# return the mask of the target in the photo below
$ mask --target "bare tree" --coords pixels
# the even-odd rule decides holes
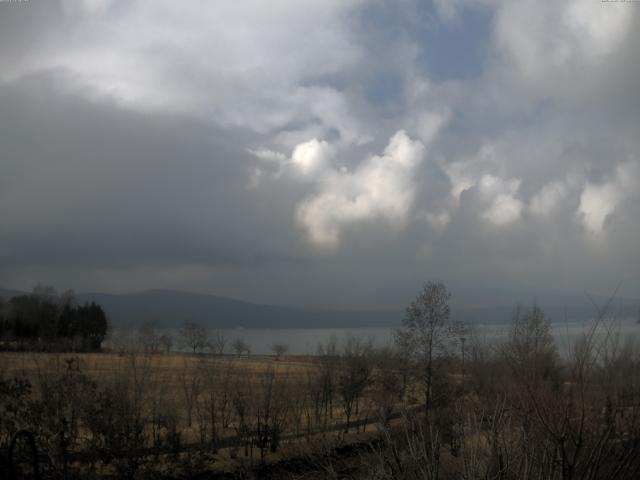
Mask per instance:
[[[539,307],[534,305],[531,309],[526,309],[519,305],[515,309],[512,316],[512,322],[507,341],[500,348],[507,361],[518,377],[524,380],[535,382],[558,375],[558,354],[554,339],[551,333],[551,326],[550,321]]]
[[[194,358],[184,357],[182,367],[178,374],[179,383],[182,390],[187,417],[187,426],[192,427],[193,411],[202,390],[202,377],[201,372],[202,368],[200,364],[194,365],[190,362]]]
[[[147,353],[155,354],[159,351],[161,343],[159,334],[154,323],[152,322],[145,322],[139,327],[137,334],[137,344]]]
[[[376,349],[373,353],[372,364],[373,368],[372,381],[373,385],[372,394],[372,400],[377,410],[377,415],[380,419],[380,423],[384,428],[388,427],[394,410],[402,400],[404,395],[402,373],[401,375],[402,366],[400,359],[396,352],[391,348],[386,348]]]
[[[323,343],[318,344],[317,349],[317,355],[319,362],[319,372],[316,378],[319,383],[321,388],[320,407],[323,412],[323,423],[326,428],[329,418],[333,418],[333,400],[335,391],[336,377],[339,357],[337,351],[337,338],[332,336]]]
[[[195,322],[189,321],[185,321],[179,332],[180,342],[183,347],[195,353],[201,353],[206,347],[208,343],[208,333],[205,327]]]
[[[98,392],[93,401],[87,403],[84,425],[93,435],[95,443],[94,447],[113,462],[119,478],[133,479],[138,471],[147,461],[143,451],[145,440],[145,428],[151,420],[148,407],[149,400],[154,397],[152,384],[159,379],[153,372],[150,355],[138,355],[133,352],[118,359],[115,371],[101,379]],[[128,452],[124,456],[121,452]]]
[[[165,353],[170,353],[171,350],[173,345],[173,337],[169,332],[165,332],[159,336],[159,342],[163,349]]]
[[[255,442],[259,449],[261,462],[263,463],[268,446],[273,453],[277,451],[288,410],[289,403],[286,391],[287,380],[285,376],[279,375],[270,367],[267,371],[261,374],[257,382],[257,388],[253,391],[252,400],[252,408],[255,418],[254,432]]]
[[[215,355],[223,355],[225,348],[227,344],[227,339],[223,333],[219,330],[215,330],[209,339],[209,347]]]
[[[250,352],[250,347],[243,339],[239,338],[232,343],[232,348],[236,355],[240,356],[244,354],[245,353],[249,354]]]
[[[252,389],[248,375],[239,375],[235,377],[231,391],[231,401],[234,413],[232,425],[237,434],[239,445],[244,447],[244,453],[245,457],[253,454],[253,421],[255,416],[252,410],[253,404],[251,400],[251,393]]]
[[[354,413],[358,416],[359,410],[359,400],[368,384],[370,379],[371,371],[371,363],[370,358],[371,348],[371,344],[363,342],[356,337],[349,336],[346,341],[340,367],[338,379],[338,390],[342,400],[343,410],[346,418],[345,433],[349,431],[351,418]]]
[[[365,478],[373,478],[383,480],[409,479],[430,480],[437,480],[441,478],[481,478],[490,479],[503,477],[484,477],[472,476],[466,477],[452,476],[441,476],[440,441],[437,430],[431,425],[426,429],[421,429],[416,417],[409,412],[404,412],[397,428],[383,427],[379,442],[372,446],[373,460],[365,468]]]
[[[427,417],[432,406],[434,379],[436,372],[436,360],[446,354],[452,341],[456,336],[456,326],[451,322],[449,301],[451,296],[443,283],[437,282],[429,282],[424,284],[417,296],[407,308],[401,327],[395,333],[396,344],[418,367],[424,391],[424,406]]]
[[[276,360],[279,360],[281,356],[285,355],[288,351],[289,350],[289,346],[288,345],[284,343],[279,342],[277,343],[276,343],[271,346],[271,350],[273,351],[276,356]]]
[[[237,373],[234,368],[231,358],[229,356],[229,360],[216,361],[209,365],[203,371],[203,389],[202,422],[208,429],[210,442],[215,452],[218,441],[229,424],[232,404],[231,403],[231,392],[232,380]]]

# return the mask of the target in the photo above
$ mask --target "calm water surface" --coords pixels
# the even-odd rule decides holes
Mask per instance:
[[[336,339],[338,346],[350,335],[369,340],[376,346],[392,345],[394,328],[372,328],[328,328],[306,329],[224,329],[220,330],[228,341],[229,346],[235,339],[243,339],[251,348],[251,353],[260,355],[272,353],[272,346],[276,343],[283,343],[289,346],[289,354],[316,354],[318,344]],[[569,351],[572,345],[591,329],[593,322],[562,322],[552,324],[552,332],[555,338],[559,351],[564,354]],[[640,326],[634,319],[607,321],[598,330],[598,338],[606,338],[623,344],[630,340],[635,340],[640,331]],[[472,335],[484,343],[494,343],[505,339],[509,328],[508,324],[495,324],[491,325],[474,325]],[[177,329],[172,329],[172,335],[177,335]]]

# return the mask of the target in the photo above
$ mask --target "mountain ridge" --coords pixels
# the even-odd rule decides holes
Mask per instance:
[[[400,325],[404,312],[404,308],[386,309],[356,310],[261,304],[218,295],[167,289],[153,289],[121,294],[94,292],[76,294],[76,299],[79,303],[94,302],[101,304],[113,325],[135,327],[150,321],[161,327],[177,327],[187,320],[198,322],[213,328],[325,328],[391,327]],[[552,321],[575,321],[588,320],[597,314],[587,295],[553,293],[539,298],[535,295],[492,297],[495,303],[491,304],[491,296],[482,297],[483,304],[479,306],[464,304],[465,299],[452,299],[452,319],[469,323],[501,324],[509,321],[516,304],[528,305],[535,303],[541,307]],[[626,298],[615,298],[610,309],[612,317],[637,317],[640,300]],[[0,297],[6,298],[23,293],[17,290],[0,288]],[[594,296],[592,300],[602,306],[609,300],[603,296]]]

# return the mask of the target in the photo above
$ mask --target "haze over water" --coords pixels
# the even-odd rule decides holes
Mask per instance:
[[[288,354],[299,355],[316,354],[318,345],[335,340],[339,349],[346,338],[351,335],[372,343],[376,347],[382,347],[393,344],[393,327],[365,327],[363,328],[312,328],[258,329],[250,328],[224,329],[220,330],[228,341],[227,353],[231,353],[230,344],[237,339],[242,339],[250,346],[252,355],[273,355],[272,346],[277,343],[285,343],[289,348]],[[579,339],[589,332],[593,325],[591,321],[578,322],[556,322],[551,324],[553,334],[559,352],[563,355],[567,354]],[[608,336],[611,342],[617,342],[620,347],[637,338],[640,333],[640,326],[635,319],[624,319],[622,320],[608,320],[599,326],[596,333],[598,340]],[[466,338],[476,337],[482,343],[496,345],[507,337],[511,325],[503,324],[475,324]],[[178,329],[167,329],[174,337],[178,337]]]

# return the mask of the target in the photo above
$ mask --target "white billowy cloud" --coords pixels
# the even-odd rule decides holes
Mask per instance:
[[[403,226],[407,220],[414,196],[415,185],[414,178],[416,169],[423,160],[424,146],[420,141],[410,139],[404,131],[399,131],[391,138],[382,156],[373,156],[361,164],[352,172],[333,170],[325,173],[319,184],[319,191],[306,200],[299,206],[297,214],[298,220],[313,243],[321,247],[336,247],[340,242],[342,230],[352,224],[368,220],[381,220],[395,228]]]
[[[316,250],[330,250],[336,260],[356,272],[374,272],[384,255],[346,259],[346,243],[359,244],[358,230],[366,231],[372,252],[388,241],[376,242],[376,235],[392,230],[397,278],[412,283],[425,274],[424,260],[433,274],[445,277],[459,264],[459,277],[509,272],[510,262],[545,279],[558,278],[557,271],[587,271],[595,245],[640,287],[636,259],[638,166],[628,160],[640,152],[638,86],[640,75],[637,26],[640,11],[627,2],[506,0],[455,0],[384,2],[357,0],[189,1],[33,0],[27,8],[0,1],[0,139],[3,146],[0,181],[0,255],[3,262],[83,262],[78,253],[105,240],[103,258],[125,258],[124,262],[263,262],[273,268],[253,290],[275,289],[281,275],[297,278],[288,262],[313,265]],[[233,276],[243,286],[259,267],[223,273],[218,284]],[[326,282],[327,299],[347,295]],[[470,59],[471,68],[458,68],[460,58]],[[59,228],[72,218],[79,227]]]
[[[542,187],[532,198],[529,205],[530,212],[537,216],[543,218],[547,218],[553,215],[561,204],[566,200],[568,193],[568,189],[564,182],[557,180],[553,180]]]
[[[8,63],[0,74],[0,81],[14,81],[28,75],[48,71],[63,72],[69,89],[96,99],[113,101],[126,108],[144,112],[195,114],[223,126],[248,128],[261,133],[315,126],[323,133],[335,129],[345,142],[357,142],[367,138],[366,127],[350,108],[348,96],[321,79],[348,74],[348,70],[362,64],[363,52],[352,37],[347,21],[349,14],[362,0],[331,0],[310,3],[287,0],[235,2],[229,0],[176,2],[168,0],[140,0],[128,2],[126,6],[110,0],[63,1],[63,15],[67,27],[48,39],[47,46],[12,64]]]
[[[327,142],[314,138],[298,145],[294,149],[291,158],[291,162],[300,173],[304,175],[314,175],[329,168],[329,162],[335,153],[335,149]]]
[[[487,221],[496,226],[503,226],[515,222],[520,218],[523,207],[523,202],[516,197],[521,184],[521,180],[515,179],[506,180],[490,175],[484,175],[480,180],[479,185],[479,189],[481,193],[487,200],[488,205],[482,214],[482,218]]]
[[[495,171],[498,164],[498,160],[494,146],[490,144],[485,144],[480,149],[477,155],[469,158],[449,163],[443,165],[443,169],[448,176],[451,184],[451,188],[450,192],[457,204],[459,203],[461,194],[466,191],[477,185],[483,176]]]
[[[494,39],[497,49],[504,54],[505,66],[517,75],[517,81],[522,82],[521,86],[532,92],[555,96],[572,96],[572,91],[582,92],[595,81],[600,81],[598,70],[601,63],[619,47],[632,23],[633,15],[626,7],[604,5],[600,1],[580,0],[571,0],[560,2],[541,2],[534,0],[518,0],[499,3],[496,9]]]
[[[580,202],[578,210],[578,214],[587,230],[593,233],[601,233],[605,228],[608,220],[622,203],[631,198],[640,195],[640,165],[636,162],[628,162],[617,166],[612,177],[602,183],[587,183],[580,197]]]

